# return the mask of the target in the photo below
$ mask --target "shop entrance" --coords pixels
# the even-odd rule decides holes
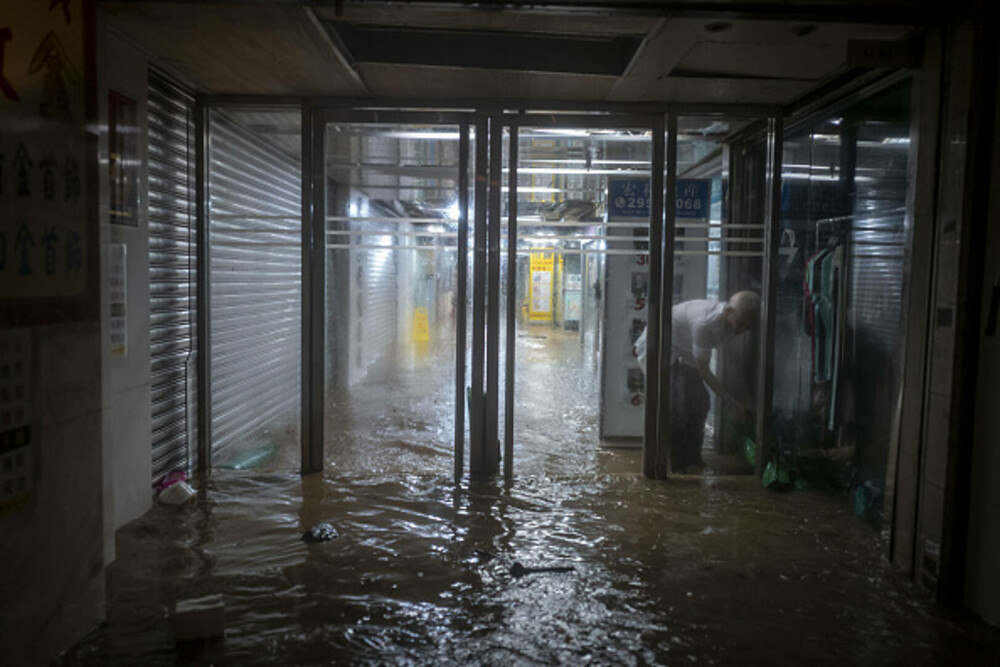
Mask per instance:
[[[658,138],[662,150],[663,122],[651,118],[533,117],[527,114],[505,128],[502,137],[504,195],[501,200],[500,314],[503,400],[501,404],[504,477],[595,473],[622,451],[637,450],[633,456],[620,459],[635,472],[640,464],[647,419],[647,371],[636,356],[635,343],[659,308],[661,262],[649,249],[661,247],[662,237],[662,203],[663,173],[654,157]]]
[[[377,473],[446,472],[462,457],[465,429],[466,305],[468,266],[468,164],[474,131],[465,117],[443,115],[328,113],[317,122],[315,175],[321,175],[314,202],[323,222],[314,227],[323,254],[313,253],[311,295],[322,321],[315,323],[314,366],[322,358],[322,466],[349,476]]]
[[[673,119],[611,118],[533,117],[520,116],[502,135],[505,191],[502,206],[501,314],[504,399],[502,406],[503,461],[512,461],[517,474],[593,473],[615,458],[654,477],[706,467],[678,460],[671,427],[671,379],[676,355],[668,319],[660,310],[684,302],[724,302],[740,290],[763,294],[768,160],[766,143],[749,141],[743,131],[764,125],[754,117],[680,116]],[[757,380],[766,350],[759,326],[712,352],[711,369],[747,410],[742,412],[713,399],[708,415],[695,420],[696,440],[710,468],[727,474],[756,471]],[[647,345],[651,358],[639,358],[636,341],[645,332],[661,339],[660,347]]]
[[[302,369],[319,400],[311,403],[323,423],[309,431],[323,446],[303,446],[303,469],[329,467],[343,473],[431,471],[478,478],[590,473],[609,452],[634,452],[622,458],[628,468],[663,477],[669,457],[666,398],[672,365],[659,359],[670,352],[669,326],[659,332],[661,304],[700,299],[725,300],[731,291],[762,289],[764,211],[732,205],[730,195],[764,189],[765,161],[732,159],[726,140],[744,121],[684,117],[665,123],[662,117],[326,111],[318,115],[313,139],[314,209],[318,213],[308,271],[312,361]],[[729,382],[744,383],[737,393],[748,406],[754,403],[760,338],[755,336],[713,358],[713,370]],[[718,405],[705,423],[705,447],[739,457],[745,470],[756,424],[728,422]],[[635,342],[645,332],[652,343],[643,364]],[[662,193],[674,191],[668,217]]]
[[[499,473],[545,474],[584,470],[605,442],[641,449],[646,428],[645,399],[647,381],[631,347],[657,305],[660,268],[648,247],[660,247],[662,227],[650,228],[656,211],[662,211],[662,176],[653,139],[663,126],[654,119],[530,118],[502,115],[329,112],[321,113],[315,125],[313,172],[323,185],[314,189],[313,210],[322,212],[322,230],[314,223],[314,243],[321,238],[322,255],[313,250],[309,267],[312,359],[303,372],[316,376],[322,399],[312,407],[322,413],[322,452],[303,446],[303,468],[327,467],[342,473],[454,471],[455,477],[487,478]]]

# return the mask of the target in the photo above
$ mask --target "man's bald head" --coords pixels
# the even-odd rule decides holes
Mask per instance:
[[[732,330],[738,333],[742,333],[754,327],[760,319],[761,299],[757,293],[750,291],[739,291],[731,296],[725,307],[725,316]]]

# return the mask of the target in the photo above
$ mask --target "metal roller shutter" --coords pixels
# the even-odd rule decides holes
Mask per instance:
[[[900,346],[905,239],[904,212],[900,210],[887,212],[877,217],[856,219],[851,234],[852,296],[856,327],[867,329],[880,340],[884,347],[894,358],[898,357]]]
[[[299,111],[215,111],[209,119],[209,186],[212,451],[213,465],[243,467],[283,446],[297,443],[300,405],[301,300],[301,162],[266,131],[268,126],[296,124]],[[299,140],[286,134],[281,138],[295,144]]]
[[[378,363],[392,358],[397,340],[399,309],[397,251],[388,248],[384,249],[369,248],[356,254],[359,270],[357,287],[361,295],[359,299],[360,309],[356,316],[359,338],[357,342],[359,351],[358,369],[361,377],[365,376],[369,368]],[[372,246],[392,246],[394,242],[393,229],[387,226],[370,225],[368,229],[387,232],[385,236],[370,236],[365,239],[366,244]]]
[[[855,181],[854,217],[850,234],[851,300],[855,330],[863,330],[896,363],[900,362],[902,302],[905,249],[905,225],[907,176],[905,154],[892,144],[885,146],[877,142],[864,142],[869,145],[858,148],[858,168],[866,177]],[[908,125],[880,123],[875,128],[882,134],[894,137],[907,136]]]
[[[193,161],[193,97],[163,77],[151,73],[148,82],[148,161],[149,205],[150,320],[152,419],[152,469],[154,481],[171,470],[188,470],[190,466],[189,446],[194,432],[196,396],[195,370],[196,310],[196,283]]]

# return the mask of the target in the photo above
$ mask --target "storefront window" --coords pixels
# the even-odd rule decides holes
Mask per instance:
[[[802,486],[848,489],[854,494],[856,513],[875,522],[881,517],[887,462],[901,378],[905,214],[909,149],[909,84],[904,84],[790,134],[785,140],[781,192],[782,233],[779,254],[775,350],[774,416],[775,450],[778,464],[792,470]]]

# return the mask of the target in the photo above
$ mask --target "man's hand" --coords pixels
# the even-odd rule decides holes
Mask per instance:
[[[735,414],[736,419],[742,422],[745,422],[753,417],[753,413],[749,408],[734,397],[727,391],[720,380],[711,371],[707,362],[703,360],[699,360],[697,364],[697,368],[701,377],[717,397],[730,405]]]
[[[752,420],[753,416],[753,412],[744,404],[734,398],[730,397],[730,406],[736,420],[743,423]]]

